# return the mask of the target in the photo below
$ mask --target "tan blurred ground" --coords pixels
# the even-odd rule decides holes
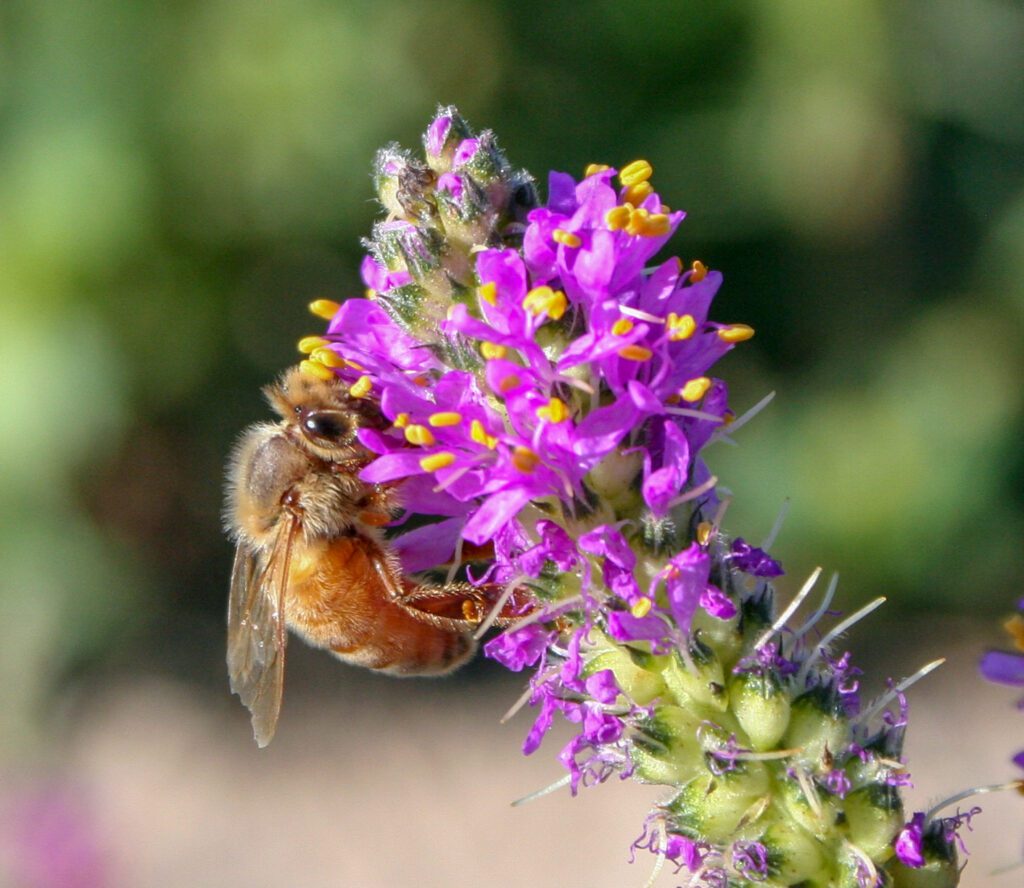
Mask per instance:
[[[647,857],[630,867],[627,851],[658,789],[615,782],[584,792],[575,800],[564,790],[515,810],[508,802],[558,778],[560,735],[551,736],[540,752],[526,760],[517,751],[529,716],[502,727],[498,717],[519,692],[516,677],[477,676],[440,682],[400,682],[338,667],[294,645],[291,684],[277,738],[266,751],[254,748],[244,712],[227,695],[155,678],[122,678],[86,701],[86,715],[62,741],[62,770],[89,797],[113,888],[336,886],[642,886],[650,873]],[[872,643],[871,682],[888,673],[903,675],[942,652],[950,657],[946,666],[913,691],[908,755],[917,782],[910,801],[920,808],[969,784],[1006,779],[1011,773],[1007,755],[1024,744],[1024,717],[1012,708],[1013,693],[976,680],[973,664],[984,642],[953,623],[939,627],[953,648],[919,643],[920,627],[904,625]],[[1020,886],[1024,870],[995,874],[1018,856],[1024,843],[1024,798],[988,797],[969,842],[973,852],[963,886]],[[657,885],[679,884],[666,872]]]

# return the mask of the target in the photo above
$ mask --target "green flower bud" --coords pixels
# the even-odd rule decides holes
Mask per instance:
[[[427,163],[437,173],[444,173],[450,169],[455,150],[464,139],[471,137],[473,132],[454,106],[448,106],[438,109],[435,120],[424,134],[423,141]]]
[[[827,689],[817,688],[802,695],[792,703],[789,725],[782,742],[785,747],[802,749],[797,758],[815,769],[822,767],[834,751],[845,748],[848,744],[850,728],[837,698]]]
[[[743,651],[745,636],[741,630],[741,617],[740,613],[730,619],[723,619],[714,616],[699,608],[692,619],[691,631],[714,649],[725,672],[729,672],[735,666]]]
[[[729,686],[729,698],[732,710],[749,739],[753,749],[759,751],[774,749],[788,728],[791,709],[789,699],[775,674],[755,671],[736,675]]]
[[[611,669],[619,687],[627,696],[641,706],[646,705],[665,693],[665,685],[658,673],[659,658],[634,649],[616,645],[610,649],[598,654],[587,661],[583,674],[588,676],[605,669]]]
[[[794,780],[784,780],[777,787],[776,798],[780,800],[785,812],[792,821],[810,834],[824,840],[834,835],[834,827],[839,815],[839,799],[822,792],[816,785],[812,787],[817,806],[812,805],[808,800],[802,785]]]
[[[652,715],[639,721],[632,754],[636,777],[644,782],[669,785],[684,783],[704,766],[704,751],[694,739],[701,720],[680,707],[665,704],[656,707]]]
[[[884,858],[891,849],[892,842],[903,825],[904,820],[902,803],[895,788],[885,783],[875,783],[856,790],[847,795],[844,804],[847,832],[852,843],[873,859]]]
[[[720,775],[706,774],[691,781],[666,806],[677,831],[713,842],[725,842],[731,839],[742,822],[754,819],[769,799],[770,777],[762,763],[755,761],[736,762],[734,769]]]
[[[433,192],[434,176],[424,163],[396,144],[391,144],[378,152],[374,159],[373,172],[373,181],[378,198],[391,217],[414,221],[427,221],[435,215]]]
[[[694,637],[689,644],[689,663],[685,660],[679,651],[672,652],[663,674],[666,684],[677,702],[685,707],[694,703],[706,705],[719,712],[725,711],[728,703],[722,666],[714,651]]]
[[[960,870],[956,860],[927,860],[923,867],[915,869],[907,867],[898,861],[891,862],[886,872],[891,876],[893,888],[952,888],[959,884]]]
[[[777,820],[765,833],[760,840],[768,850],[771,871],[783,884],[792,885],[806,880],[828,882],[829,864],[821,844],[815,837],[797,825],[783,820]]]

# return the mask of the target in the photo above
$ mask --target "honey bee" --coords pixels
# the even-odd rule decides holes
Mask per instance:
[[[401,511],[400,486],[363,483],[357,475],[374,457],[356,439],[359,428],[384,429],[388,424],[375,401],[351,396],[342,380],[322,380],[295,367],[263,391],[281,421],[257,423],[244,432],[229,462],[226,516],[229,531],[237,545],[230,585],[227,659],[231,688],[251,712],[256,743],[262,748],[272,740],[280,710],[288,627],[314,646],[325,648],[346,662],[397,675],[440,675],[454,670],[471,657],[476,646],[472,633],[499,597],[500,587],[454,582],[432,587],[403,574],[398,558],[386,543],[382,530]],[[496,623],[505,626],[522,607],[522,600],[503,604]]]

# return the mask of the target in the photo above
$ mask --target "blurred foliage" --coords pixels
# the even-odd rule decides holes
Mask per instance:
[[[670,2],[561,4],[539,2],[312,0],[157,2],[150,0],[6,0],[0,7],[0,468],[3,628],[0,632],[0,679],[10,692],[0,741],[30,742],[53,691],[89,666],[174,663],[216,663],[230,554],[219,527],[222,464],[235,434],[264,413],[257,388],[294,359],[293,342],[320,325],[304,313],[308,299],[357,294],[359,243],[375,215],[368,175],[373,150],[391,139],[414,145],[437,102],[456,103],[475,126],[495,128],[512,160],[536,173],[649,157],[661,195],[690,213],[674,250],[726,272],[715,317],[755,325],[759,335],[726,361],[738,411],[775,389],[779,399],[738,435],[744,446],[715,452],[715,469],[737,496],[726,525],[757,541],[787,496],[793,507],[776,551],[798,576],[818,563],[843,571],[843,606],[881,590],[898,606],[1001,611],[1017,589],[1024,492],[1020,446],[1024,252],[1024,9],[1008,0]]]

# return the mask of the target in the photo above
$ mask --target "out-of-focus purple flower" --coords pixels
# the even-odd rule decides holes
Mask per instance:
[[[4,852],[0,868],[0,876],[5,884],[31,886],[35,888],[101,888],[108,883],[108,873],[96,828],[83,801],[65,788],[55,786],[25,793],[7,800],[0,821],[0,844]]]

